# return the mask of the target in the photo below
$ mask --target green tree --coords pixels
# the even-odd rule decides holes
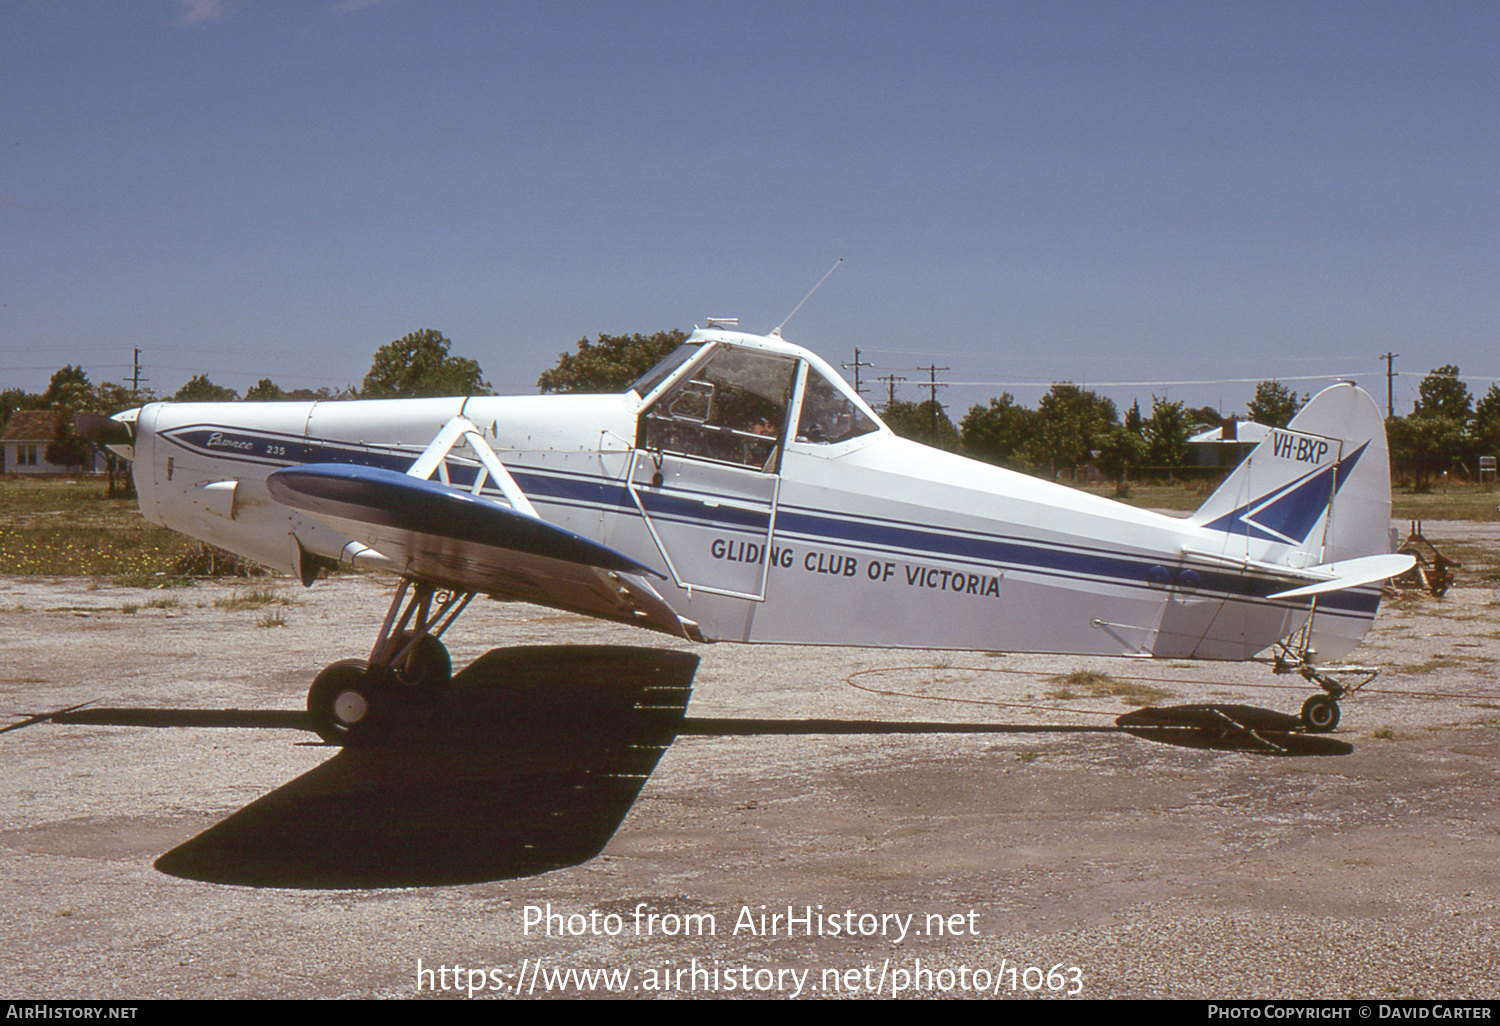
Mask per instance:
[[[1471,456],[1477,455],[1478,439],[1471,430],[1475,418],[1473,398],[1459,376],[1461,370],[1455,365],[1444,365],[1431,371],[1419,385],[1419,398],[1414,405],[1413,413],[1406,420],[1402,456],[1407,458],[1418,489],[1430,488],[1431,479],[1457,466],[1464,465]]]
[[[1500,383],[1490,385],[1489,389],[1477,403],[1474,410],[1474,420],[1479,423],[1493,423],[1500,426]]]
[[[92,412],[96,412],[110,415],[155,401],[154,393],[149,389],[136,390],[124,385],[111,382],[105,382],[95,387],[92,402],[88,408]]]
[[[234,401],[238,399],[238,395],[233,389],[212,383],[205,373],[195,376],[182,386],[170,399],[175,402],[207,402]]]
[[[1097,440],[1118,419],[1113,401],[1069,383],[1056,383],[1039,402],[1040,429],[1030,448],[1030,453],[1035,463],[1048,465],[1055,470],[1065,467],[1075,472],[1078,467],[1089,460],[1091,451],[1098,447]]]
[[[45,408],[41,395],[26,392],[19,388],[9,388],[0,393],[0,427],[7,423],[13,413],[19,410],[33,410]]]
[[[345,400],[358,398],[358,391],[351,386],[337,392],[325,385],[315,390],[304,388],[294,389],[285,393],[285,400],[304,402]]]
[[[1184,411],[1187,423],[1194,427],[1202,426],[1207,429],[1221,427],[1225,419],[1215,407],[1206,405],[1198,408],[1189,408]]]
[[[1295,392],[1274,379],[1258,383],[1253,399],[1247,405],[1248,416],[1251,421],[1268,426],[1284,428],[1307,400],[1306,394],[1299,400]]]
[[[941,403],[928,400],[920,403],[898,401],[888,406],[882,414],[882,419],[897,435],[928,445],[953,451],[960,447],[960,435],[945,412]]]
[[[1463,425],[1453,418],[1425,411],[1406,418],[1391,418],[1387,420],[1387,435],[1393,463],[1399,471],[1412,474],[1414,491],[1424,492],[1430,489],[1433,478],[1455,466],[1463,457],[1467,435]]]
[[[72,414],[59,412],[57,418],[57,437],[45,446],[45,460],[57,466],[71,468],[82,468],[92,457],[92,445],[75,434],[72,427]]]
[[[1010,393],[1004,393],[998,398],[991,398],[988,407],[974,405],[961,421],[961,435],[963,447],[970,456],[995,464],[1021,464],[1025,462],[1023,453],[1036,437],[1040,427],[1039,414],[1018,404]]]
[[[1446,418],[1466,427],[1473,417],[1473,400],[1466,386],[1459,378],[1460,370],[1456,365],[1445,365],[1430,372],[1419,385],[1420,399],[1415,403],[1413,416],[1429,415]]]
[[[684,342],[688,336],[679,329],[644,336],[640,334],[615,336],[599,334],[593,343],[586,337],[579,339],[576,353],[561,353],[556,366],[542,373],[538,380],[538,389],[544,393],[605,393],[622,392]]]
[[[93,391],[86,374],[81,366],[66,365],[53,374],[48,388],[42,395],[44,406],[63,410],[70,415],[88,405]]]
[[[1146,443],[1140,435],[1125,426],[1116,424],[1099,436],[1097,464],[1102,472],[1116,482],[1116,495],[1123,495],[1127,489],[1127,479],[1130,468],[1141,465],[1145,457]]]
[[[248,389],[244,398],[247,401],[269,402],[286,400],[286,392],[269,378],[264,378]]]
[[[482,379],[482,371],[477,361],[448,355],[452,343],[440,333],[430,328],[409,334],[378,349],[374,355],[371,369],[364,379],[360,394],[361,398],[404,398],[491,394],[490,385]]]
[[[1500,455],[1500,384],[1492,384],[1490,388],[1475,406],[1471,431],[1473,447],[1477,455],[1493,456]]]
[[[93,390],[82,367],[67,365],[54,373],[42,398],[42,407],[57,410],[57,436],[46,446],[45,457],[49,463],[66,467],[81,467],[90,460],[93,451],[90,443],[75,434],[73,426],[74,415],[92,405]]]
[[[1189,463],[1192,453],[1187,443],[1191,426],[1182,402],[1171,402],[1163,398],[1153,396],[1153,413],[1144,425],[1145,459],[1149,465],[1159,467],[1178,467]]]

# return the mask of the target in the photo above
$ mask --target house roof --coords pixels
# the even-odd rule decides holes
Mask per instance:
[[[0,435],[0,441],[48,442],[58,439],[61,411],[55,409],[38,411],[24,410],[14,412]]]
[[[1190,444],[1257,444],[1264,440],[1268,433],[1272,430],[1269,426],[1246,420],[1237,421],[1236,438],[1226,441],[1223,437],[1223,427],[1213,428],[1192,436],[1188,440]]]

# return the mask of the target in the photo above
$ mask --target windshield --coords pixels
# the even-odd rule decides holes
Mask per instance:
[[[679,367],[686,361],[698,353],[702,345],[701,341],[681,345],[638,379],[629,387],[628,391],[633,391],[643,398],[657,387]]]
[[[841,391],[814,369],[809,368],[796,435],[798,441],[820,444],[833,444],[878,430],[877,424],[866,415]]]
[[[643,416],[639,445],[644,448],[755,467],[770,472],[785,428],[796,368],[796,358],[724,345],[654,401]]]

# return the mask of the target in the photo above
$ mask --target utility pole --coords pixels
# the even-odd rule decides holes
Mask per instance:
[[[860,357],[860,350],[857,346],[854,351],[854,363],[842,363],[841,367],[846,370],[852,367],[854,371],[854,387],[857,394],[862,395],[864,390],[860,380],[860,367],[873,367],[871,362],[861,362]]]
[[[937,422],[938,411],[939,407],[936,398],[936,392],[939,387],[947,387],[936,382],[935,376],[938,370],[947,371],[949,367],[936,368],[935,364],[918,370],[925,369],[929,371],[931,398],[931,424],[932,436],[935,441],[938,437]]]
[[[879,377],[876,380],[888,383],[888,398],[887,409],[895,403],[894,393],[894,389],[897,382],[901,382],[907,380],[904,376],[897,376],[893,374]]]
[[[1387,400],[1388,411],[1387,415],[1389,420],[1394,417],[1393,406],[1393,378],[1395,374],[1393,370],[1393,360],[1401,354],[1388,352],[1377,358],[1385,359],[1387,363]]]
[[[139,358],[141,351],[139,347],[134,347],[132,387],[133,392],[139,393],[140,383],[140,365]]]

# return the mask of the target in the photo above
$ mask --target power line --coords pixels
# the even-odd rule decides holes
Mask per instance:
[[[957,387],[1046,387],[1059,383],[1072,383],[1085,385],[1090,388],[1111,387],[1185,386],[1192,385],[1233,384],[1245,383],[1256,384],[1266,380],[1275,380],[1281,382],[1331,380],[1350,380],[1358,375],[1332,373],[1328,374],[1293,376],[1273,375],[1249,378],[1234,378],[1179,380],[1094,381],[1072,382],[1065,379],[1038,379],[1006,381],[983,380],[965,381],[951,381],[946,384]],[[1465,378],[1464,380],[1488,381],[1497,379],[1481,378]]]

